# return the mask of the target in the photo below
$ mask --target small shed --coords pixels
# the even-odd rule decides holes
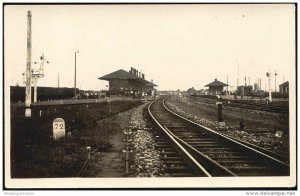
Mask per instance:
[[[279,85],[280,94],[281,93],[288,94],[289,92],[289,82],[287,81]]]
[[[187,93],[191,95],[195,95],[197,91],[196,91],[194,87],[190,88],[187,90]]]
[[[212,94],[221,94],[223,91],[224,87],[228,86],[228,85],[215,79],[214,81],[206,85],[205,86],[205,87],[209,87],[209,93]]]

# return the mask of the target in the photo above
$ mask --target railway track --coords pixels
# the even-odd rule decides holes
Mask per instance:
[[[189,167],[192,165],[191,160],[189,160],[190,157],[184,155],[184,152],[180,151],[183,150],[177,147],[173,147],[177,144],[172,143],[175,141],[170,140],[163,134],[159,131],[158,131],[153,134],[157,135],[155,140],[156,144],[155,146],[156,150],[160,151],[161,159],[164,163],[165,166],[164,171],[166,173],[170,176],[173,177],[189,177],[202,176],[206,176],[208,175],[204,172],[200,166],[199,168],[199,173],[196,168]],[[193,167],[198,167],[197,165]]]
[[[188,164],[196,176],[284,176],[289,175],[289,165],[281,161],[264,151],[257,150],[260,148],[251,147],[219,133],[182,117],[168,109],[164,104],[164,99],[160,99],[151,103],[148,108],[149,113],[153,119],[161,129],[163,134],[169,141],[168,145],[163,145],[167,140],[162,141],[160,148],[163,152],[170,148],[170,145],[178,150],[178,152]],[[166,150],[162,149],[166,146]]]
[[[289,112],[289,108],[285,106],[275,105],[270,104],[268,105],[260,103],[256,103],[252,101],[235,101],[223,100],[221,101],[224,106],[236,107],[240,108],[247,109],[262,111],[271,112],[275,113],[288,114]],[[211,99],[207,98],[203,98],[191,96],[190,98],[198,102],[200,102],[214,105],[216,104],[216,100]]]

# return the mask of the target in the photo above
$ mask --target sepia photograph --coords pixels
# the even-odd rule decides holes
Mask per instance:
[[[71,3],[32,3],[3,3],[3,96],[4,102],[3,159],[4,189],[171,189],[175,188],[218,189],[278,188],[296,189],[297,165],[296,101],[297,65],[297,3],[291,3],[123,3],[81,4]]]

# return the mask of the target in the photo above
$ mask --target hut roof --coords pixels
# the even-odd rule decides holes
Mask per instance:
[[[279,85],[280,86],[286,87],[289,86],[289,82],[287,81]]]
[[[224,83],[219,81],[216,79],[214,81],[204,86],[206,87],[210,87],[223,86],[228,86],[228,85]]]

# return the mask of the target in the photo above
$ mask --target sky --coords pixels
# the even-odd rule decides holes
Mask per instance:
[[[58,73],[60,87],[74,87],[75,50],[79,50],[77,57],[77,87],[86,90],[97,90],[106,89],[107,82],[98,80],[99,77],[121,69],[128,71],[133,67],[144,73],[146,79],[158,85],[157,90],[186,90],[191,87],[201,89],[216,78],[226,84],[228,76],[228,84],[234,88],[239,77],[239,85],[245,84],[245,77],[249,78],[252,85],[261,77],[263,90],[267,84],[266,72],[271,71],[271,89],[275,89],[274,73],[276,69],[277,91],[278,85],[285,81],[295,82],[295,8],[293,4],[180,4],[144,5],[5,5],[4,10],[4,76],[6,85],[19,85],[24,86],[22,73],[26,68],[27,11],[32,10],[32,61],[38,61],[42,53],[50,63],[44,66],[45,77],[38,80],[38,86],[58,87]]]

